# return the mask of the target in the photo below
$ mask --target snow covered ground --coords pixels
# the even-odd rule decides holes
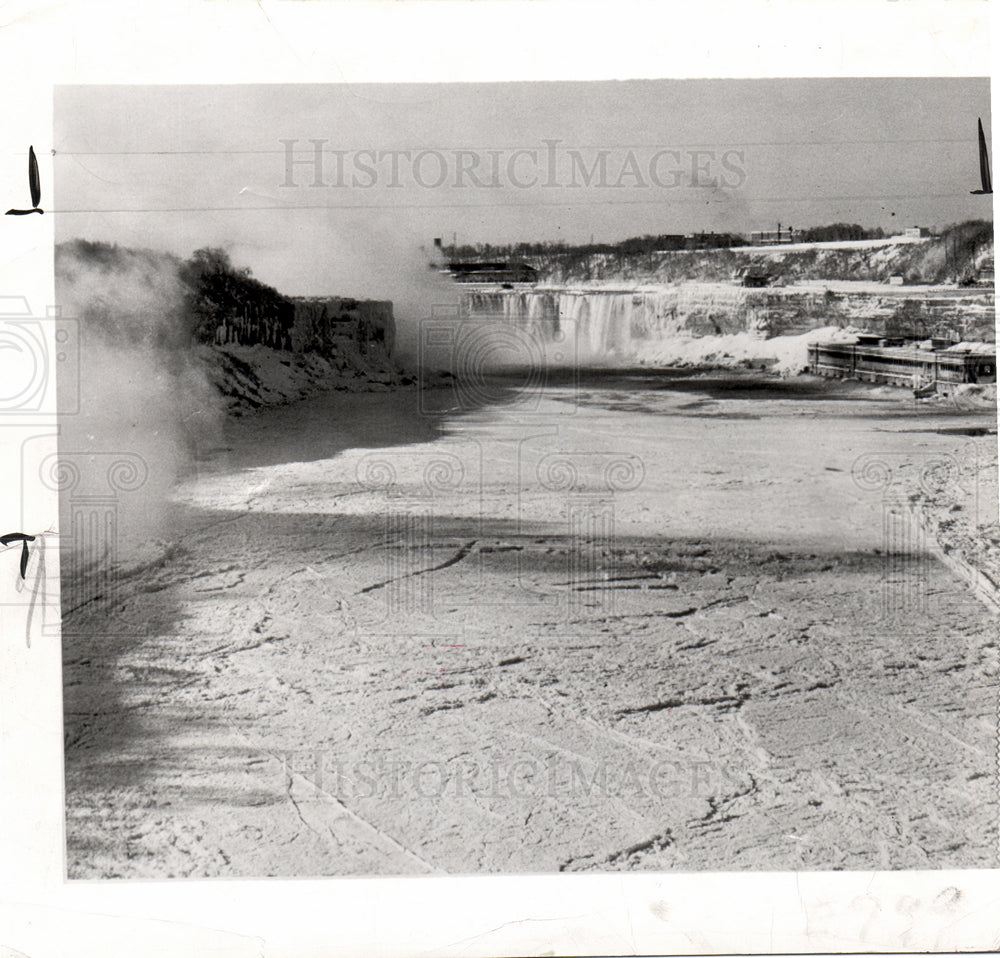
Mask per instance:
[[[930,237],[909,237],[902,235],[898,235],[879,239],[784,244],[732,247],[742,252],[748,251],[770,253],[778,253],[817,250],[868,250],[901,245],[911,245],[929,242]]]
[[[808,368],[808,346],[817,342],[856,342],[860,329],[831,326],[813,330],[797,336],[779,336],[766,339],[745,332],[727,335],[695,337],[658,342],[643,351],[642,364],[685,367],[710,365],[719,368],[732,368],[755,363],[768,366],[776,372],[787,374],[798,374]]]
[[[313,352],[295,353],[262,346],[241,346],[236,344],[198,347],[198,357],[212,384],[226,399],[231,412],[284,403],[302,398],[323,388],[353,392],[375,392],[413,383],[414,379],[379,351],[364,353],[352,342],[346,341],[337,355],[327,356]]]
[[[94,600],[63,619],[68,874],[74,879],[657,870],[927,869],[989,866],[996,860],[996,618],[916,534],[907,505],[925,487],[956,537],[996,528],[996,496],[983,465],[995,462],[995,412],[915,405],[905,391],[742,371],[634,369],[569,372],[546,383],[507,377],[472,395],[453,385],[431,390],[329,391],[227,420],[221,441],[174,490],[168,503],[174,546],[161,560],[122,577],[113,607]],[[329,372],[316,365],[294,373],[280,359],[257,362],[289,398],[300,380]]]

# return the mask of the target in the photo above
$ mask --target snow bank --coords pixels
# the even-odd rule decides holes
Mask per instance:
[[[932,397],[940,404],[947,404],[963,411],[995,410],[997,401],[997,389],[996,384],[980,384],[967,383],[955,385],[951,389],[948,396]]]
[[[355,345],[345,341],[336,353],[294,352],[274,349],[260,345],[244,346],[234,344],[199,347],[199,358],[217,392],[225,398],[230,412],[238,414],[264,406],[279,405],[301,399],[316,391],[332,389],[354,392],[373,392],[410,384],[414,380],[394,364],[380,351],[362,353]]]
[[[796,336],[781,336],[765,339],[746,332],[660,341],[652,344],[643,353],[639,360],[644,364],[678,366],[714,365],[723,368],[744,365],[748,363],[765,362],[775,371],[786,373],[799,373],[808,367],[808,346],[816,342],[856,342],[859,331],[852,327],[843,328],[831,326],[815,329]]]
[[[979,355],[993,355],[996,351],[996,345],[992,343],[974,342],[964,341],[946,348],[945,352],[953,353],[969,353]]]
[[[787,282],[809,280],[860,280],[884,283],[893,275],[904,276],[907,284],[957,282],[980,267],[984,259],[993,255],[992,223],[975,221],[957,226],[938,237],[922,238],[894,237],[877,240],[674,251],[622,253],[583,253],[571,250],[532,258],[546,282],[573,284],[586,281],[624,279],[643,282],[727,281],[748,265],[763,265]]]
[[[891,248],[895,246],[930,242],[931,237],[908,237],[903,234],[875,239],[808,242],[733,247],[733,249],[742,252],[746,251],[775,253],[804,252],[815,250],[873,250],[881,248]]]

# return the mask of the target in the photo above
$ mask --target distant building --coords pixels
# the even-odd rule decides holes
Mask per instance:
[[[926,238],[930,237],[930,232],[929,228],[917,226],[914,226],[905,230],[903,235],[907,238],[911,238],[915,239]]]
[[[462,262],[460,263],[449,263],[442,272],[449,274],[455,282],[466,283],[537,283],[538,271],[533,267],[524,263],[494,262]]]
[[[741,236],[729,233],[702,232],[698,233],[688,234],[684,237],[684,247],[689,250],[727,248],[738,246],[742,246],[744,242]]]
[[[751,231],[750,236],[750,245],[773,245],[797,243],[803,241],[803,231],[789,228],[783,229],[779,229],[772,231]]]

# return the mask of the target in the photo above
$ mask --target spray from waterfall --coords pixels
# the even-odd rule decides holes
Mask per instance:
[[[186,307],[176,259],[165,254],[76,241],[57,246],[55,262],[56,293],[62,312],[78,322],[80,343],[79,400],[77,411],[61,403],[59,462],[61,474],[74,480],[60,491],[61,546],[69,570],[92,566],[111,568],[152,557],[157,539],[165,535],[166,501],[178,475],[188,468],[198,447],[217,442],[224,410],[219,394],[213,389],[193,344],[193,319]],[[102,501],[103,512],[86,511],[88,502],[96,509]]]

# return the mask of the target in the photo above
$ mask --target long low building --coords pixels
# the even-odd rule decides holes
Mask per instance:
[[[537,282],[538,273],[535,268],[526,263],[496,262],[452,262],[440,271],[459,283],[486,283],[533,284]]]
[[[992,344],[960,344],[956,346],[922,347],[915,344],[897,344],[890,340],[877,340],[873,342],[843,343],[817,343],[809,346],[809,369],[814,374],[835,378],[849,378],[902,386],[928,386],[932,384],[941,392],[946,393],[956,385],[966,383],[996,383],[996,349]]]

